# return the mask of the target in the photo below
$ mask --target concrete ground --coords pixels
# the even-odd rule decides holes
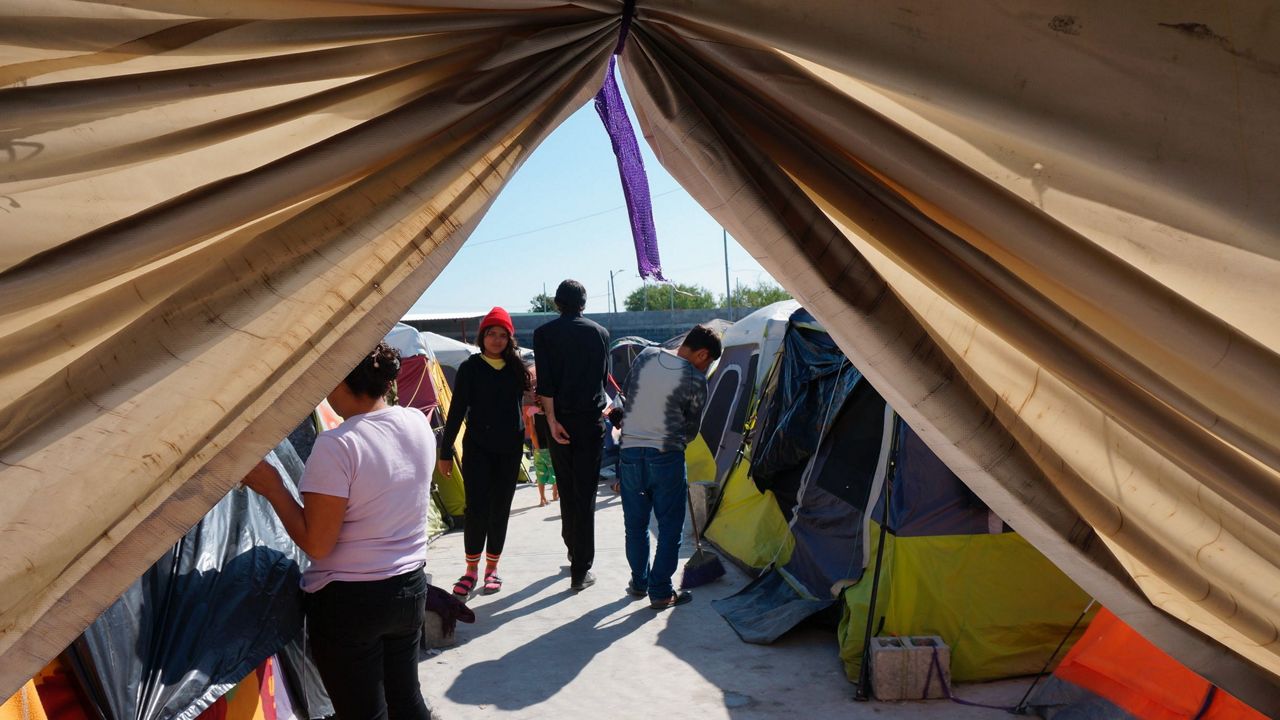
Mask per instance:
[[[799,717],[804,718],[1005,718],[1006,712],[946,702],[855,703],[855,686],[845,679],[833,631],[801,627],[770,647],[743,643],[710,605],[710,600],[730,595],[747,583],[747,576],[730,565],[727,577],[693,591],[694,602],[659,613],[624,592],[630,574],[624,556],[621,500],[602,484],[597,503],[595,585],[579,593],[571,592],[557,504],[539,507],[536,487],[523,485],[517,490],[501,569],[505,589],[492,596],[474,596],[469,603],[478,617],[475,625],[458,624],[457,644],[423,660],[419,668],[424,694],[437,717],[452,720],[476,718],[695,718],[699,720]],[[448,589],[463,569],[462,533],[451,533],[435,540],[429,550],[427,569],[436,585]],[[1029,679],[956,687],[958,697],[987,704],[1011,706],[1021,698]],[[680,567],[694,547],[687,533]]]

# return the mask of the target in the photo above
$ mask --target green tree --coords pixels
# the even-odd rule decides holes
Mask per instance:
[[[733,307],[744,308],[760,308],[780,301],[792,299],[791,295],[783,288],[773,283],[761,279],[753,286],[740,285],[731,293]]]
[[[544,293],[540,293],[531,299],[529,312],[535,313],[546,312],[558,312],[553,297]]]
[[[700,286],[675,283],[677,284],[654,284],[642,286],[628,295],[624,303],[625,310],[631,311],[674,309],[707,309],[716,307],[715,298],[709,290]]]

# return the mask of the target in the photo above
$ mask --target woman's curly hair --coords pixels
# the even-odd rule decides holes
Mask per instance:
[[[381,341],[373,352],[363,358],[360,362],[345,378],[345,383],[355,394],[375,398],[384,397],[388,392],[392,383],[397,377],[400,366],[400,357],[398,351]]]

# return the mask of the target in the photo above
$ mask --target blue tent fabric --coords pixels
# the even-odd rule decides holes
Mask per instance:
[[[791,528],[796,544],[784,569],[791,578],[815,597],[829,598],[832,585],[841,580],[857,580],[862,574],[864,516],[871,497],[883,436],[885,402],[867,382],[860,382],[846,399],[818,452],[794,513]]]
[[[836,601],[832,599],[816,599],[803,597],[780,572],[769,572],[756,579],[736,594],[726,598],[712,601],[713,608],[721,614],[744,642],[756,644],[770,644],[811,616],[833,605]]]
[[[899,536],[927,536],[983,534],[989,532],[992,512],[936,455],[931,452],[917,434],[899,419],[897,430],[900,444],[889,518],[889,529]],[[1010,530],[1001,523],[1002,531]]]
[[[789,520],[806,465],[819,447],[822,438],[861,376],[826,332],[810,327],[813,318],[802,308],[792,315],[784,340],[775,391],[762,412],[756,435],[758,439],[752,462],[752,477],[759,490],[773,490],[783,511]]]

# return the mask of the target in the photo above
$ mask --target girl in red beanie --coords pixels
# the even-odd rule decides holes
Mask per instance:
[[[463,477],[466,496],[464,539],[466,570],[453,589],[455,595],[465,599],[476,589],[481,553],[486,559],[482,590],[484,594],[497,593],[503,584],[496,570],[503,548],[523,450],[524,429],[522,407],[523,396],[532,388],[530,374],[516,352],[513,324],[507,311],[495,306],[481,322],[479,331],[481,352],[471,356],[458,367],[452,399],[439,449],[439,471],[447,476],[452,468],[455,441],[465,419],[467,428],[462,444]]]

